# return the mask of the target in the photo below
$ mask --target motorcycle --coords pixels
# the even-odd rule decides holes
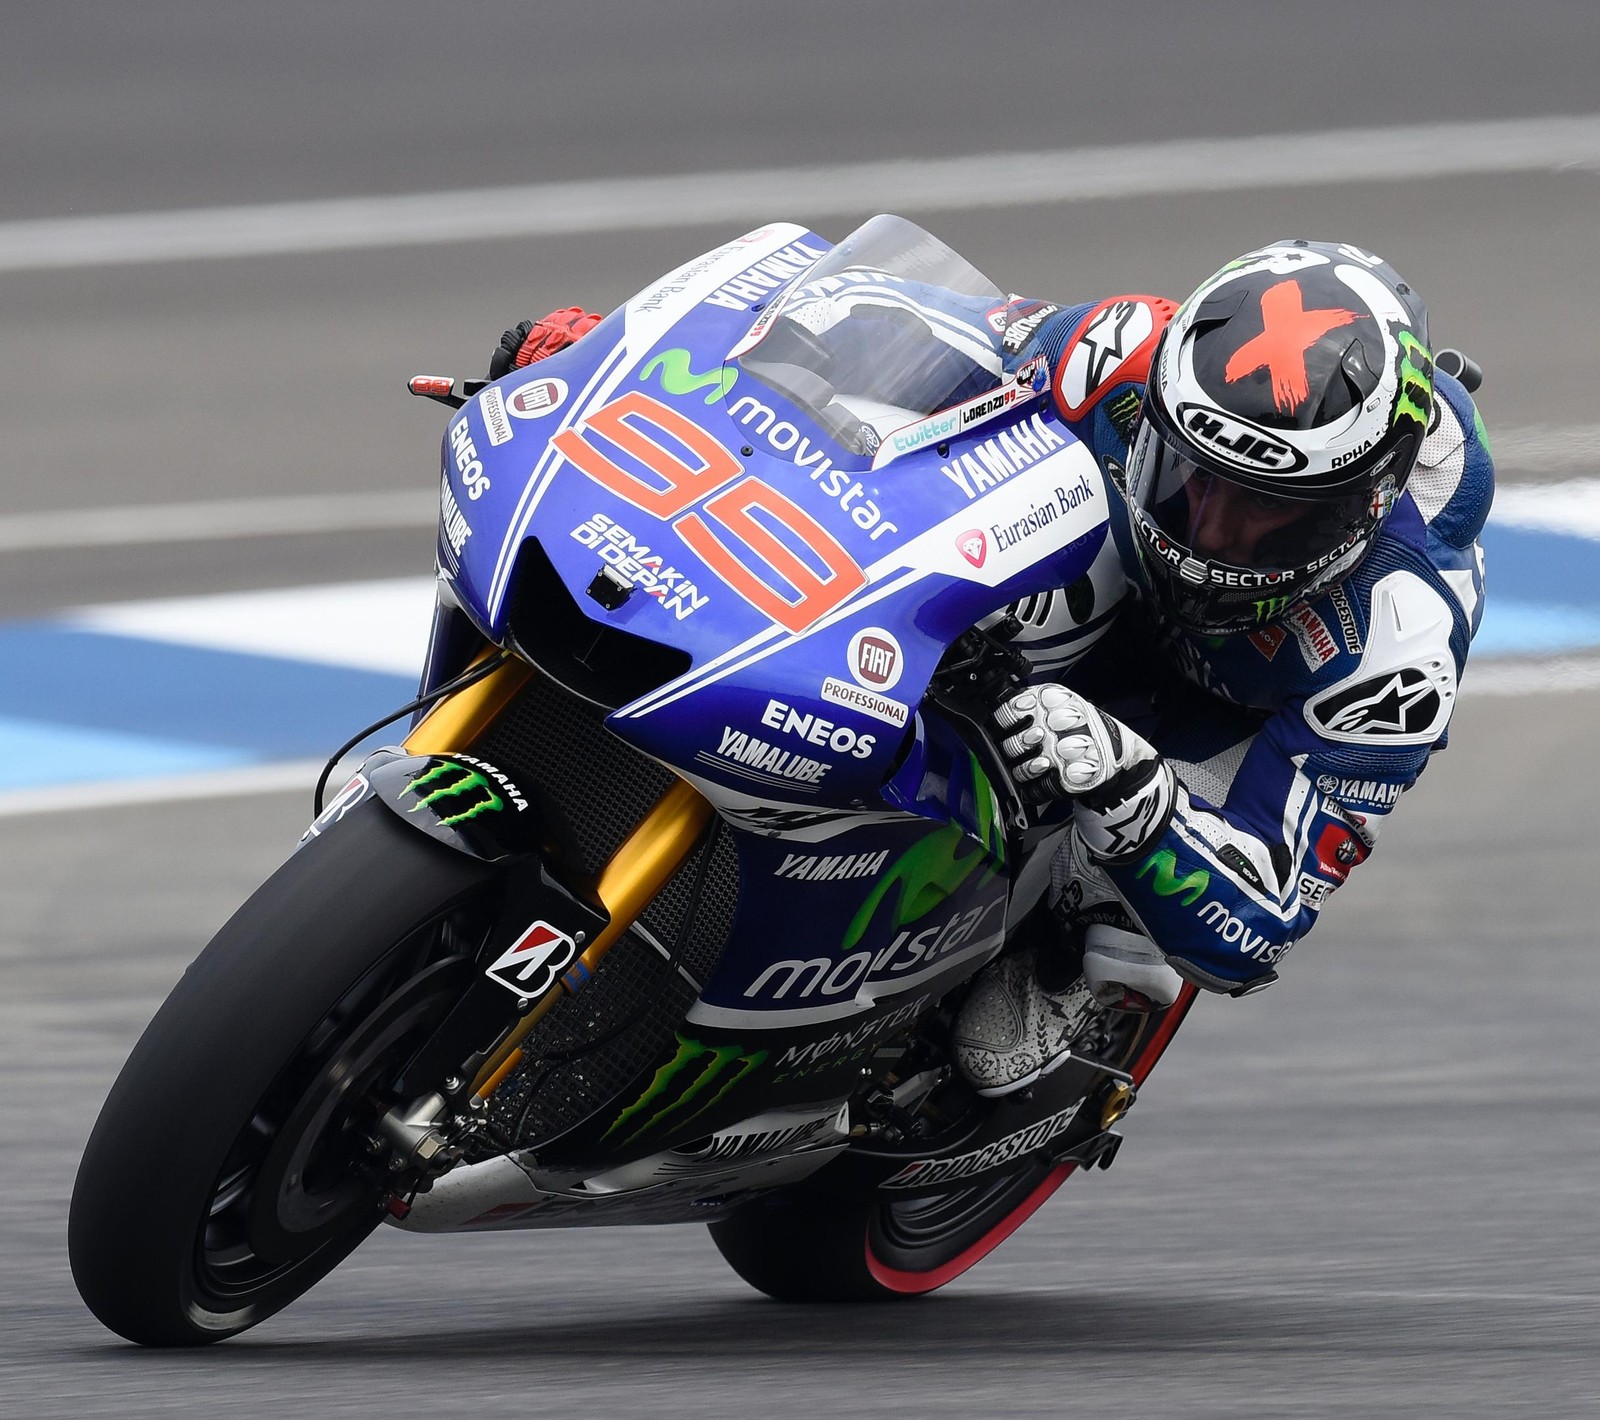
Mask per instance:
[[[1066,806],[1027,802],[1011,781],[992,735],[992,708],[1026,678],[1066,666],[1106,631],[1123,586],[1100,468],[1052,410],[1045,362],[1020,357],[1031,311],[909,221],[878,216],[835,247],[798,225],[767,225],[688,262],[639,294],[571,348],[493,382],[417,376],[411,388],[452,408],[442,443],[437,605],[419,699],[403,744],[376,751],[318,813],[297,849],[192,963],[133,1050],[89,1138],[70,1205],[70,1263],[84,1301],[113,1332],[148,1346],[207,1344],[250,1328],[304,1293],[383,1223],[416,1233],[699,1222],[745,1281],[785,1301],[890,1299],[928,1293],[966,1271],[1020,1226],[1075,1171],[1112,1163],[1123,1117],[1194,998],[1148,1016],[1106,1009],[1075,987],[1070,1055],[1022,1092],[983,1098],[953,1066],[952,1023],[973,977],[1004,949],[1049,931],[1050,867],[1071,823]]]

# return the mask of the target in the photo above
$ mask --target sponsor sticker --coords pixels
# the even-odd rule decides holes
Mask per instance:
[[[975,568],[981,568],[986,560],[988,548],[986,534],[980,529],[969,529],[957,537],[957,547],[963,557]]]
[[[1009,353],[1019,353],[1048,318],[1062,309],[1056,304],[1041,304],[1034,302],[1011,308],[1015,312],[1004,326],[1001,346]]]
[[[888,850],[869,851],[830,855],[788,853],[774,871],[772,876],[816,882],[873,877],[881,872],[889,856]]]
[[[708,597],[700,591],[696,583],[668,564],[662,556],[636,540],[628,530],[604,514],[595,514],[570,532],[573,539],[597,552],[604,563],[629,581],[639,586],[664,609],[671,611],[677,620],[683,620],[708,603]]]
[[[1009,1163],[1039,1149],[1067,1130],[1085,1103],[1080,1099],[1066,1108],[1021,1130],[1016,1131],[977,1150],[945,1159],[913,1161],[883,1183],[883,1188],[905,1188],[947,1183]]]
[[[822,699],[877,718],[897,727],[903,727],[910,717],[908,704],[881,695],[860,685],[829,677],[823,681],[819,692]]]
[[[538,920],[531,924],[504,953],[486,968],[486,975],[520,996],[540,998],[554,985],[559,976],[577,957],[577,946],[573,939],[546,921]]]
[[[1287,621],[1299,645],[1302,657],[1309,669],[1315,671],[1338,656],[1338,648],[1327,625],[1310,606],[1301,605],[1289,614]]]
[[[1349,825],[1331,823],[1325,826],[1318,838],[1314,850],[1320,872],[1336,884],[1342,884],[1348,877],[1350,869],[1364,860],[1369,850]]]
[[[441,515],[440,528],[442,538],[458,562],[466,542],[471,535],[472,530],[458,504],[451,487],[449,477],[441,478]]]
[[[322,834],[343,818],[349,811],[369,796],[371,789],[370,781],[362,773],[356,773],[344,786],[336,797],[328,803],[298,841],[301,845]]]
[[[753,429],[778,455],[791,459],[798,468],[806,470],[810,481],[848,513],[855,526],[870,532],[871,541],[898,530],[897,525],[886,519],[863,483],[844,470],[836,468],[824,447],[813,444],[792,422],[779,418],[777,411],[752,396],[744,395],[732,403],[729,412],[747,432]]]
[[[892,633],[881,627],[868,627],[856,632],[848,645],[848,663],[851,674],[859,684],[873,691],[885,692],[897,685],[903,670],[903,653],[900,645]]]
[[[554,377],[541,377],[518,386],[504,401],[507,414],[519,419],[541,418],[560,408],[568,397],[568,385],[564,380]]]
[[[1284,440],[1221,409],[1192,403],[1180,403],[1176,410],[1178,421],[1189,435],[1223,461],[1247,469],[1271,471],[1298,471],[1307,465],[1304,455]]]
[[[1440,684],[1421,667],[1408,666],[1321,694],[1306,704],[1306,715],[1313,725],[1329,738],[1350,742],[1380,739],[1420,743],[1437,736],[1448,716],[1447,704],[1453,693],[1452,678],[1442,678]],[[1441,683],[1447,691],[1441,696]]]
[[[1299,897],[1303,906],[1319,911],[1330,894],[1337,889],[1338,884],[1307,873],[1302,873],[1298,881]]]
[[[941,473],[959,489],[970,502],[1013,476],[1036,465],[1055,451],[1067,447],[1067,440],[1038,413],[1010,428],[982,441],[941,466]]]
[[[764,727],[802,739],[809,744],[860,759],[868,758],[876,746],[876,735],[861,734],[849,726],[840,725],[824,717],[797,710],[778,700],[770,699],[760,721]]]
[[[449,436],[451,457],[465,493],[470,500],[475,501],[491,488],[492,484],[485,471],[469,428],[468,421],[464,416],[451,426]]]
[[[498,387],[492,385],[484,388],[479,397],[486,428],[491,445],[498,446],[508,442],[513,436],[513,430],[508,419],[502,393]]]

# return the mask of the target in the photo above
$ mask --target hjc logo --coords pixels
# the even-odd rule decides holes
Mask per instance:
[[[1249,427],[1228,419],[1223,414],[1191,406],[1180,411],[1183,424],[1198,440],[1243,463],[1271,468],[1284,467],[1293,461],[1294,451],[1286,444],[1261,436]]]
[[[957,541],[957,546],[963,557],[975,568],[981,568],[986,560],[987,552],[987,542],[985,534],[981,530],[973,529],[960,535]]]

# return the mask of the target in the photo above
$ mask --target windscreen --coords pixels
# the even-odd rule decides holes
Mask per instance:
[[[1001,343],[1007,301],[998,287],[937,238],[903,218],[884,215],[873,218],[837,245],[771,305],[731,354],[735,363],[809,413],[850,451],[871,455],[887,433],[1001,385],[1006,361]]]

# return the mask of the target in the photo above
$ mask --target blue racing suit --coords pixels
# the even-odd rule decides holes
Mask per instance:
[[[1315,923],[1329,896],[1368,854],[1387,815],[1445,741],[1460,677],[1483,604],[1483,558],[1477,542],[1492,499],[1493,468],[1481,421],[1465,388],[1448,375],[1436,374],[1434,415],[1417,466],[1369,554],[1342,584],[1254,632],[1207,638],[1158,625],[1141,590],[1141,570],[1121,503],[1121,483],[1151,350],[1172,307],[1147,296],[1058,308],[1031,302],[1026,336],[1007,345],[1018,361],[1042,354],[1051,364],[1056,409],[1098,459],[1114,504],[1113,529],[1127,588],[1106,631],[1081,659],[1044,677],[1064,682],[1143,735],[1169,760],[1178,781],[1176,812],[1151,849],[1106,871],[1127,908],[1184,977],[1213,990],[1233,990],[1262,978]],[[1138,349],[1112,350],[1118,315],[1142,301],[1152,315],[1122,322],[1134,337],[1155,326]],[[1049,627],[1039,626],[1029,649],[1052,659]]]

